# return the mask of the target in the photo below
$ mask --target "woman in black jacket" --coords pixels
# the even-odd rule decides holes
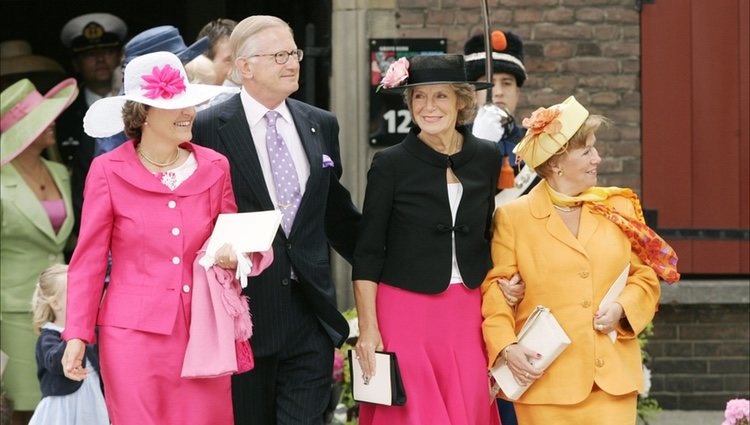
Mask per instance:
[[[384,92],[403,92],[415,126],[401,143],[375,154],[369,173],[362,218],[354,259],[353,276],[360,331],[356,352],[366,380],[380,371],[375,369],[374,350],[384,350],[396,352],[407,396],[406,405],[399,407],[363,404],[360,408],[360,424],[412,424],[479,425],[499,423],[496,405],[489,395],[484,347],[481,330],[481,297],[478,288],[491,265],[489,242],[496,186],[500,165],[492,142],[475,138],[464,126],[475,115],[474,89],[487,89],[488,83],[467,82],[462,55],[432,55],[399,59],[391,65],[383,81]]]

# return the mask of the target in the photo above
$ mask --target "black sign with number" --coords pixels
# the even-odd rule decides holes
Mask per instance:
[[[369,39],[371,68],[370,91],[370,112],[369,145],[376,147],[391,146],[401,142],[411,126],[411,117],[401,95],[378,93],[377,88],[390,64],[402,57],[421,55],[446,53],[446,39]]]

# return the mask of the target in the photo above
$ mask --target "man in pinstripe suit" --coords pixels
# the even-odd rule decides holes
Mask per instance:
[[[329,270],[329,244],[347,259],[351,258],[360,214],[352,203],[350,193],[338,182],[342,172],[338,141],[338,124],[336,118],[330,113],[287,97],[298,89],[298,80],[302,51],[297,49],[290,27],[278,18],[267,16],[252,16],[239,23],[229,39],[236,65],[231,79],[242,82],[241,92],[227,100],[198,114],[193,130],[194,141],[217,150],[229,158],[236,199],[240,212],[280,209],[287,223],[279,229],[273,244],[275,260],[270,267],[250,282],[245,292],[249,297],[255,332],[250,341],[255,357],[255,368],[250,372],[232,377],[235,424],[322,424],[324,411],[330,396],[334,346],[340,346],[348,335],[348,325],[336,308],[334,287]],[[299,195],[295,202],[279,202],[288,196],[275,181],[279,160],[271,146],[280,136],[287,149],[298,181],[292,185]],[[290,217],[284,209],[290,206],[296,210]]]

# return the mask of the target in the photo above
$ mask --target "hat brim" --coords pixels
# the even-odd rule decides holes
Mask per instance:
[[[428,85],[451,84],[469,84],[473,86],[478,91],[487,89],[493,85],[487,82],[465,81],[430,81],[428,82],[405,84],[400,86],[389,88],[382,88],[378,93],[391,94],[402,94],[407,89],[413,87]]]
[[[122,115],[122,109],[126,101],[133,101],[157,108],[171,110],[184,108],[198,105],[209,100],[220,93],[237,90],[231,88],[213,85],[193,84],[187,84],[184,92],[169,99],[159,98],[154,99],[138,94],[125,95],[103,98],[95,102],[88,110],[83,120],[84,132],[94,138],[109,137],[125,130]]]
[[[75,99],[78,93],[76,79],[69,78],[55,86],[44,95],[45,99],[30,112],[0,136],[0,165],[5,165],[21,153],[39,137]]]
[[[180,60],[183,64],[187,63],[191,61],[195,58],[207,51],[209,46],[209,40],[207,36],[205,36],[194,43],[181,52],[175,54]]]

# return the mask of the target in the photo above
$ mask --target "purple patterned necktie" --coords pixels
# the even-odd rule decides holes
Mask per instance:
[[[300,186],[298,176],[288,148],[282,137],[277,131],[276,122],[280,114],[275,111],[270,111],[265,114],[267,123],[266,144],[273,177],[277,200],[279,209],[282,213],[282,227],[286,235],[289,235],[295,215],[298,209],[301,198]]]

